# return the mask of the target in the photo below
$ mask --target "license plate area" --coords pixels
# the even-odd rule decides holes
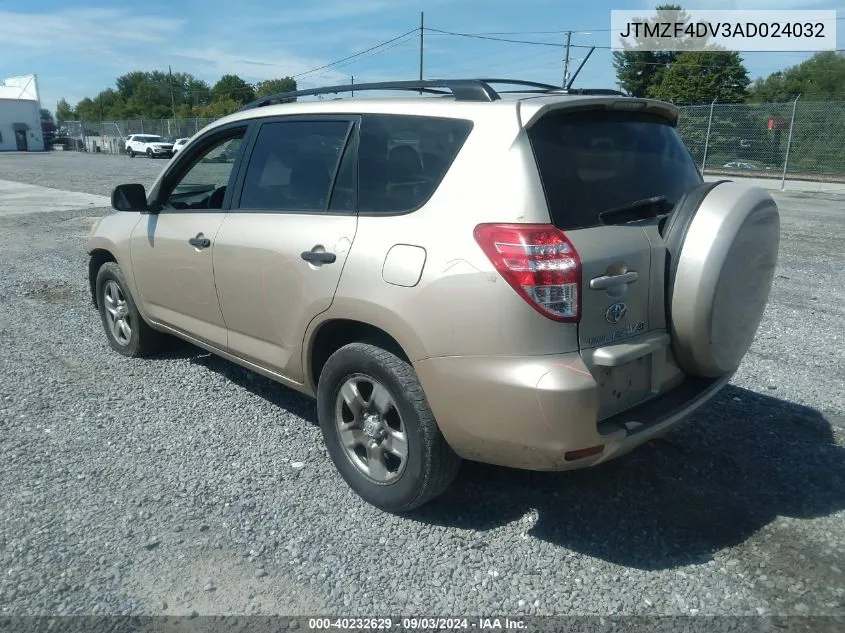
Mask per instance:
[[[599,420],[607,417],[636,405],[652,395],[652,374],[653,354],[646,354],[623,364],[611,367],[597,366],[594,370],[594,376],[598,385],[599,403]]]

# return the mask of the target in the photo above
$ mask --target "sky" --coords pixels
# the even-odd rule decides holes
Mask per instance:
[[[649,16],[658,1],[621,0],[419,0],[414,3],[397,0],[151,0],[129,4],[112,0],[0,0],[0,78],[37,73],[42,105],[53,111],[60,96],[72,104],[114,85],[116,77],[133,70],[168,70],[187,72],[212,84],[223,74],[234,73],[251,82],[288,75],[296,77],[301,88],[349,82],[353,74],[355,83],[419,77],[419,33],[413,32],[384,47],[329,68],[314,70],[418,28],[422,10],[427,28],[557,44],[563,44],[565,31],[573,29],[570,72],[581,62],[590,45],[608,46],[611,9],[640,9]],[[564,51],[560,46],[519,44],[426,32],[424,43],[424,74],[425,78],[495,76],[561,83]],[[845,3],[810,0],[711,0],[678,3],[688,9],[836,9],[845,17]],[[582,87],[617,87],[609,50],[597,49],[585,65],[575,84]],[[744,61],[753,79],[801,62],[809,53],[743,53]]]

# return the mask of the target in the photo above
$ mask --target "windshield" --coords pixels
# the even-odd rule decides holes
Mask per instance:
[[[701,176],[673,126],[656,116],[624,112],[590,111],[577,113],[555,112],[541,119],[528,132],[537,162],[553,222],[563,229],[583,228],[602,224],[599,214],[607,210],[620,208],[645,199],[663,197],[670,207],[690,188],[701,182]]]

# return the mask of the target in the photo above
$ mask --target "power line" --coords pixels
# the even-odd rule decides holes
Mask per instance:
[[[402,45],[413,42],[416,38],[415,33],[406,36],[403,40],[394,42],[394,43],[379,50],[362,57],[351,60],[344,63],[333,66],[333,68],[343,68],[370,58]],[[309,75],[306,79],[311,79],[328,76],[328,73],[322,73]]]
[[[426,27],[426,31],[448,35],[462,37],[514,43],[535,45],[548,46],[559,48],[564,48],[563,44],[548,42],[543,42],[524,40],[509,39],[490,36],[462,33],[430,28]],[[578,46],[584,48],[591,48],[588,46]]]
[[[546,46],[560,48],[566,48],[567,44],[560,44],[552,42],[544,42],[529,40],[510,39],[476,34],[456,32],[426,27],[426,31],[448,35],[462,37],[488,40],[531,45]],[[626,49],[605,45],[591,45],[569,44],[569,48],[583,48],[588,49],[593,48],[605,50],[610,50],[622,52],[636,52],[638,49]],[[748,53],[808,53],[827,52],[822,50],[810,51],[778,50],[776,51],[760,51],[754,50],[750,51],[736,50],[726,52]],[[837,52],[845,51],[845,49],[836,49]],[[666,51],[669,52],[686,52],[684,51]],[[568,33],[571,31],[563,31],[563,33]],[[726,51],[712,51],[715,52],[724,52]]]
[[[365,50],[313,69],[294,75],[293,78],[302,77],[321,70],[324,70],[337,65],[343,62],[353,59],[387,45],[411,34],[416,34],[419,30],[419,26],[389,40],[380,43]]]

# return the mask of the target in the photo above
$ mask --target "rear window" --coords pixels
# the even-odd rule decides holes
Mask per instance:
[[[577,113],[553,113],[544,117],[528,130],[528,134],[538,166],[553,223],[564,230],[601,225],[598,215],[603,211],[653,197],[664,196],[669,204],[675,204],[684,193],[701,182],[701,177],[688,151],[674,128],[659,117],[643,113],[589,111]]]
[[[436,190],[468,136],[473,123],[466,120],[400,115],[363,115],[359,148],[359,187],[358,196],[360,212],[399,213],[413,210],[423,205]]]

